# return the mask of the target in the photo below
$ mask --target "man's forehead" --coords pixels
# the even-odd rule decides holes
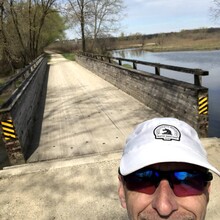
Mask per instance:
[[[193,164],[180,162],[166,162],[162,163],[159,163],[148,166],[148,168],[164,171],[177,170],[199,170],[203,171],[207,170],[207,169]]]

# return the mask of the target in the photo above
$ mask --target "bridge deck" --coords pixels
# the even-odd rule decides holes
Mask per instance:
[[[50,63],[50,67],[45,109],[42,115],[43,122],[41,132],[36,130],[35,138],[28,162],[51,160],[37,163],[29,163],[13,167],[9,167],[0,172],[0,219],[11,219],[15,220],[26,219],[32,220],[39,219],[77,219],[94,219],[101,220],[106,219],[123,220],[127,219],[126,211],[121,208],[117,193],[117,187],[118,183],[117,172],[122,147],[126,137],[137,123],[144,120],[159,115],[137,101],[74,62],[67,61],[58,55],[54,55]],[[220,219],[219,207],[220,201],[219,193],[220,189],[220,178],[214,177],[213,188],[207,215],[207,219],[212,220]],[[203,141],[208,151],[208,155],[214,164],[219,168],[219,159],[220,139],[208,139]],[[37,123],[41,125],[41,117]]]
[[[64,158],[103,153],[121,151],[126,137],[132,130],[136,124],[147,119],[160,115],[154,111],[91,72],[81,66],[75,62],[69,61],[65,59],[60,55],[54,54],[51,59],[49,73],[45,107],[43,116],[43,120],[40,137],[36,142],[32,148],[28,162],[44,161],[53,159]]]

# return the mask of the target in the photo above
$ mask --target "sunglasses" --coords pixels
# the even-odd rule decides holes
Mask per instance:
[[[168,180],[171,187],[175,195],[179,197],[183,197],[197,195],[201,195],[204,191],[207,183],[213,179],[213,177],[211,173],[207,171],[207,172],[187,170],[179,171],[161,171],[150,169],[145,168],[137,171],[133,173],[126,176],[122,176],[125,184],[128,190],[135,191],[152,195],[156,190],[159,185],[161,180],[164,179]]]

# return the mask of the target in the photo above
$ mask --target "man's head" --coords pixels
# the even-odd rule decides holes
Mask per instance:
[[[127,209],[130,219],[146,219],[150,220],[159,219],[197,220],[201,220],[205,218],[206,208],[209,198],[210,181],[212,180],[212,174],[208,171],[211,170],[220,176],[220,172],[207,161],[206,152],[202,146],[197,134],[193,128],[184,122],[173,118],[157,118],[144,122],[137,126],[133,133],[127,139],[121,160],[119,170],[119,178],[120,182],[119,189],[119,196],[123,207]]]

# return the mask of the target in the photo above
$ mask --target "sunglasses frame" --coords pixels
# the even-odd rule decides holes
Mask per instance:
[[[144,178],[147,181],[148,178],[140,177],[145,175],[142,174],[148,171],[153,172],[152,181],[153,182],[149,182],[149,187],[156,187],[151,189],[152,193],[145,193],[148,194],[152,194],[155,192],[161,181],[161,180],[166,179],[169,183],[170,186],[173,190],[175,195],[179,197],[183,197],[191,195],[198,195],[203,193],[205,188],[209,182],[213,179],[213,176],[211,172],[210,172],[206,169],[204,169],[204,171],[188,169],[164,171],[162,171],[154,169],[146,168],[146,167],[125,176],[121,175],[120,170],[119,168],[119,174],[122,178],[123,181],[126,186],[131,186],[133,180],[133,184],[137,183],[144,185]],[[198,183],[198,188],[193,188],[197,185],[192,185],[184,183],[184,180],[178,179],[174,174],[179,172],[185,172],[189,174],[195,175],[195,180],[196,176],[201,182],[200,186]],[[184,193],[177,193],[178,190],[175,190],[175,187],[179,185],[177,184],[182,185],[188,185],[189,189],[188,190],[190,191]],[[137,186],[135,191],[135,187],[126,187],[134,191],[142,192],[140,189],[139,191]],[[192,188],[196,189],[194,193],[192,193]],[[135,179],[140,180],[139,182],[135,182]],[[172,181],[176,179],[176,182]],[[158,176],[155,174],[159,174]]]

